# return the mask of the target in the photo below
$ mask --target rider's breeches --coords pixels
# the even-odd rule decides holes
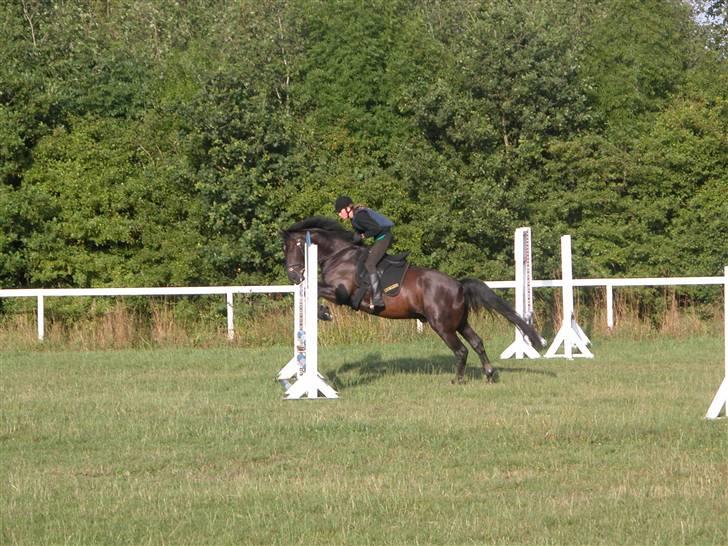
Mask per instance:
[[[392,233],[388,232],[375,241],[375,243],[370,247],[369,254],[365,262],[365,266],[368,273],[376,273],[377,265],[384,256],[388,248],[392,241],[393,237]]]

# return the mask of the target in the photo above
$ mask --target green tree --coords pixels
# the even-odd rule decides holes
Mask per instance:
[[[703,275],[718,269],[725,253],[710,251],[723,236],[726,159],[726,55],[717,24],[726,9],[724,0],[702,2],[707,20],[696,19],[686,2],[524,0],[396,1],[248,0],[233,3],[181,2],[53,2],[26,0],[0,4],[0,247],[0,282],[3,286],[260,282],[283,279],[278,229],[311,213],[332,215],[331,201],[342,192],[383,211],[397,222],[396,250],[411,250],[413,262],[459,275],[506,278],[512,271],[512,231],[519,225],[534,226],[537,275],[557,272],[559,235],[574,235],[577,275],[682,274],[684,267]],[[682,256],[697,251],[688,264]]]
[[[196,254],[200,243],[189,221],[193,204],[180,198],[180,193],[172,188],[157,161],[144,146],[141,136],[146,132],[138,123],[121,124],[118,120],[75,119],[71,130],[58,129],[41,141],[36,148],[34,166],[27,171],[20,194],[26,204],[22,212],[32,228],[32,234],[24,241],[30,284],[44,286],[91,286],[153,284],[186,284],[199,280],[204,267]]]

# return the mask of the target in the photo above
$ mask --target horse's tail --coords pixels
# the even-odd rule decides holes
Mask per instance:
[[[531,325],[526,322],[506,301],[501,298],[489,287],[483,282],[476,279],[467,278],[459,280],[464,289],[464,294],[466,303],[469,309],[483,308],[497,312],[502,315],[522,331],[521,332],[528,337],[533,347],[538,348],[546,347],[546,342]]]

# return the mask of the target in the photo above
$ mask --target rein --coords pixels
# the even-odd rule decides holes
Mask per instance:
[[[346,246],[329,255],[324,258],[323,257],[319,258],[319,262],[322,263],[332,259],[343,253],[352,249],[357,249],[357,246],[350,247]],[[305,261],[300,262],[290,263],[287,268],[288,271],[295,271],[295,268],[299,268],[299,266],[302,270],[305,266]],[[299,242],[303,239],[299,239]]]
[[[348,251],[352,249],[349,247],[343,247],[343,248],[331,254],[324,259],[328,260],[332,259],[340,254],[345,253],[343,252]],[[323,259],[319,261],[324,261]],[[356,247],[353,248],[356,249]]]

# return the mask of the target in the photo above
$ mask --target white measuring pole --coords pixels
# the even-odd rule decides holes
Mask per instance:
[[[299,285],[298,298],[294,298],[294,356],[284,368],[279,372],[278,379],[286,390],[285,399],[299,399],[305,397],[309,399],[324,398],[338,398],[336,391],[329,385],[318,371],[318,345],[317,341],[318,329],[318,246],[310,242],[310,234],[307,234],[305,249],[305,274],[304,281]]]
[[[614,320],[613,297],[613,284],[605,284],[606,295],[607,317],[607,325],[609,330],[612,330],[614,326]]]
[[[39,342],[44,340],[45,325],[44,300],[44,295],[37,295],[37,335]]]
[[[728,415],[728,265],[724,269],[724,359],[725,371],[724,378],[706,414],[706,418],[711,419],[717,419],[722,413],[724,417]]]
[[[514,243],[515,271],[515,311],[527,322],[532,325],[533,319],[532,267],[531,240],[531,231],[529,227],[522,227],[515,230]],[[517,359],[521,359],[525,356],[529,358],[540,358],[538,351],[534,348],[520,330],[516,327],[514,342],[500,354],[500,358],[505,359],[513,356]]]
[[[229,341],[234,341],[234,295],[232,291],[228,291],[226,294],[227,325],[227,337]]]
[[[563,235],[561,239],[562,279],[562,302],[563,314],[561,327],[554,340],[544,356],[547,358],[562,357],[569,359],[576,357],[593,358],[593,355],[587,346],[591,342],[577,323],[574,316],[573,307],[573,283],[570,235]],[[564,348],[564,354],[557,354],[558,347],[563,344]],[[573,354],[574,348],[578,349],[579,353]]]

